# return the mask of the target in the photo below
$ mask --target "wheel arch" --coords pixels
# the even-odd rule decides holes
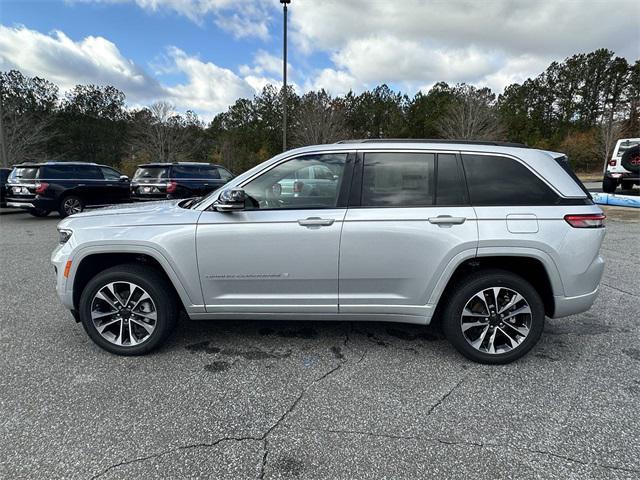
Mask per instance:
[[[181,308],[187,311],[193,304],[181,282],[167,261],[161,254],[150,249],[139,248],[134,250],[105,251],[92,249],[87,249],[74,259],[71,288],[74,308],[77,311],[82,292],[88,281],[100,272],[117,265],[131,263],[146,265],[162,274],[172,287]]]
[[[553,317],[555,310],[555,300],[554,295],[563,294],[562,284],[555,264],[550,269],[547,261],[552,263],[551,259],[542,259],[539,254],[528,255],[524,253],[507,255],[503,254],[484,254],[480,254],[472,258],[464,258],[447,269],[450,273],[447,277],[442,278],[437,289],[432,296],[430,303],[435,306],[433,318],[438,318],[441,311],[451,293],[451,288],[457,281],[470,273],[485,269],[501,269],[520,276],[529,282],[538,292],[543,300],[546,316]]]

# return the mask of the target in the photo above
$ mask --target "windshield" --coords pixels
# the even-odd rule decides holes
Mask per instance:
[[[633,141],[626,141],[620,144],[617,151],[615,155],[617,157],[621,157],[624,153],[624,152],[633,147],[639,144],[640,144],[640,140],[635,140]]]
[[[168,178],[168,172],[169,168],[160,166],[158,167],[139,167],[136,171],[134,175],[133,180],[159,180]]]
[[[15,167],[9,176],[9,182],[18,182],[22,180],[32,180],[37,178],[38,176],[39,167]]]

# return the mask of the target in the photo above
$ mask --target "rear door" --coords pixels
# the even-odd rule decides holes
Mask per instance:
[[[366,151],[358,154],[355,180],[349,206],[344,223],[340,246],[340,268],[339,309],[341,313],[381,313],[424,316],[431,312],[430,298],[436,284],[448,264],[458,255],[474,256],[477,245],[478,234],[474,209],[469,204],[460,162],[457,152],[394,151]]]

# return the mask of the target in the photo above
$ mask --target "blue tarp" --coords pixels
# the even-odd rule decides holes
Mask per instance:
[[[595,203],[605,205],[619,206],[640,208],[640,196],[620,195],[604,193],[592,193],[592,196]]]

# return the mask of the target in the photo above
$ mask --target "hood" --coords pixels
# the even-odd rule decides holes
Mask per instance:
[[[101,229],[143,226],[163,226],[196,224],[202,211],[182,208],[177,205],[184,200],[170,200],[165,201],[126,204],[92,210],[67,217],[58,224],[58,228],[96,228]]]
[[[81,213],[72,215],[70,218],[77,218],[97,216],[114,215],[143,214],[156,214],[160,215],[175,210],[184,199],[166,200],[138,203],[120,204],[86,211]]]

